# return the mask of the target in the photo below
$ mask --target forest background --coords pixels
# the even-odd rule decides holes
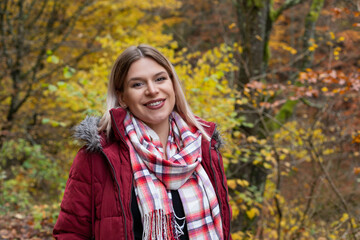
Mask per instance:
[[[81,143],[72,137],[72,129],[87,115],[101,116],[104,108],[109,71],[116,57],[128,46],[146,43],[159,48],[173,63],[182,81],[188,101],[197,115],[207,120],[216,122],[226,143],[222,150],[233,212],[232,227],[232,239],[360,239],[360,47],[360,0],[146,0],[142,1],[122,0],[61,0],[1,0],[0,5],[0,239],[51,239],[51,230],[56,221],[62,196],[72,161]]]

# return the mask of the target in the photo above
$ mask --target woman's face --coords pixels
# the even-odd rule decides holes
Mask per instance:
[[[127,105],[129,109],[136,117],[144,122],[155,131],[160,128],[169,128],[169,124],[168,117],[173,110],[175,105],[175,94],[172,81],[167,72],[162,66],[152,59],[144,57],[146,58],[141,58],[133,63],[130,67],[127,75],[125,79],[123,91],[121,94],[119,101]]]

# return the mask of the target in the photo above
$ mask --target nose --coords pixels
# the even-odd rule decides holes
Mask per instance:
[[[156,95],[159,91],[155,83],[151,82],[149,82],[145,93],[148,95]]]

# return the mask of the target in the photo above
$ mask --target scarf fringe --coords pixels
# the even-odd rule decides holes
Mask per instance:
[[[144,230],[143,233],[143,240],[178,240],[181,234],[178,230],[180,227],[173,216],[170,214],[166,215],[164,211],[160,209],[158,209],[144,216],[143,225]]]

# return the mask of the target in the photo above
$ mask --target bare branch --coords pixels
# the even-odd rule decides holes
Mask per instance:
[[[44,10],[48,2],[48,0],[43,0],[42,4],[40,8],[40,9],[37,14],[34,14],[33,20],[29,21],[28,25],[27,23],[26,26],[27,27],[31,27],[35,25],[37,21],[41,18],[41,16],[44,12]],[[34,7],[35,3],[37,3],[37,0],[33,0],[33,1],[30,5],[29,9],[31,10],[35,8]],[[29,16],[33,15],[29,13]]]
[[[306,1],[304,0],[286,0],[285,3],[282,4],[280,8],[274,11],[271,16],[273,22],[275,22],[282,13],[286,10],[292,7],[302,3]]]

